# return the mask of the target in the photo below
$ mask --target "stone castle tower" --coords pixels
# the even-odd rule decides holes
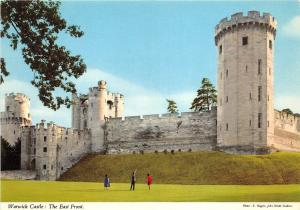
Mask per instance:
[[[250,11],[247,16],[243,16],[243,13],[237,13],[231,16],[231,19],[223,18],[215,29],[215,42],[217,49],[218,58],[217,65],[218,83],[217,81],[218,93],[217,124],[217,140],[218,146],[226,148],[232,148],[237,146],[243,149],[253,149],[261,147],[270,146],[274,133],[273,83],[274,67],[273,63],[274,51],[274,43],[276,32],[276,20],[269,13],[265,13],[261,16],[259,12],[255,11]]]
[[[90,88],[88,95],[82,95],[78,96],[75,94],[73,94],[73,99],[75,103],[72,107],[72,128],[81,130],[86,129],[91,129],[92,149],[93,152],[98,152],[103,151],[104,147],[104,131],[102,128],[104,125],[106,120],[110,118],[121,117],[123,116],[124,106],[124,95],[117,93],[112,93],[107,91],[107,83],[102,80],[98,82],[98,86]]]
[[[20,93],[14,94],[15,93],[5,94],[5,111],[1,113],[0,122],[1,120],[1,137],[5,139],[7,141],[12,145],[14,145],[21,136],[21,126],[30,126],[32,122],[31,120],[31,116],[29,112],[30,106],[30,99],[25,95]]]

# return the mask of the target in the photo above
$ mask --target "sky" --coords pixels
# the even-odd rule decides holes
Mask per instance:
[[[82,38],[76,39],[62,34],[59,41],[63,44],[75,55],[80,54],[87,65],[87,72],[75,82],[79,93],[87,93],[89,87],[96,86],[98,80],[107,80],[109,91],[122,93],[125,97],[125,116],[149,114],[159,114],[167,112],[167,106],[166,97],[176,101],[180,112],[190,111],[190,106],[203,77],[207,77],[216,85],[216,50],[214,42],[214,28],[222,18],[227,17],[237,12],[245,12],[255,10],[262,12],[269,12],[276,18],[278,25],[275,43],[275,80],[274,84],[275,92],[275,108],[280,110],[287,107],[300,114],[300,1],[249,1],[245,2],[233,1],[228,2],[224,1],[205,2],[201,1],[105,1],[91,1],[87,2],[75,1],[63,1],[60,9],[62,17],[71,25],[80,25],[85,34]],[[37,91],[30,83],[33,77],[33,73],[23,60],[20,50],[12,51],[7,40],[1,40],[1,55],[6,59],[7,67],[10,71],[10,75],[0,87],[0,111],[4,111],[4,101],[5,93],[15,92],[23,92],[31,98],[31,113],[34,124],[44,119],[66,127],[71,127],[71,109],[63,108],[55,112],[41,104],[37,96]]]

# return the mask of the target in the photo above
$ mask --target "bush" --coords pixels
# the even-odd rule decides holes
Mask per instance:
[[[144,152],[143,150],[142,150],[140,150],[140,154],[142,154],[143,156]]]
[[[165,155],[166,153],[167,155],[167,150],[166,149],[163,151]]]
[[[183,150],[179,149],[178,148],[178,152],[181,152]]]
[[[136,154],[136,151],[131,152],[134,154]]]
[[[191,147],[188,151],[188,152],[192,152],[192,151]]]
[[[175,151],[173,150],[171,150],[171,154],[175,154]]]
[[[158,152],[159,151],[155,150],[155,154],[158,154]]]

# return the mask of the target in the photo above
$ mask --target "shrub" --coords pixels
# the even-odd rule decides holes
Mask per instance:
[[[188,151],[188,152],[192,152],[192,151],[191,147]]]
[[[175,154],[175,151],[173,150],[171,150],[171,154]]]
[[[144,152],[143,150],[142,150],[140,150],[140,154],[142,154],[143,156]]]
[[[158,154],[158,152],[159,151],[155,150],[155,154]]]
[[[178,152],[181,152],[183,150],[179,149],[178,148]]]
[[[167,155],[167,150],[166,149],[163,151],[165,155],[166,153]]]

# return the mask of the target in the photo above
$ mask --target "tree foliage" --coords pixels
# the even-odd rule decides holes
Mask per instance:
[[[38,0],[26,1],[6,1],[1,1],[1,38],[7,38],[10,42],[10,46],[15,50],[20,47],[25,62],[35,74],[31,82],[39,91],[39,98],[45,106],[55,110],[64,104],[68,107],[72,104],[71,100],[67,97],[54,96],[54,91],[58,88],[70,93],[76,92],[75,86],[71,79],[80,77],[86,70],[86,66],[79,55],[71,55],[70,51],[64,46],[60,46],[57,42],[59,32],[64,32],[68,34],[72,37],[80,37],[84,34],[77,25],[67,25],[66,20],[61,17],[59,11],[60,2],[56,1],[42,1]],[[9,73],[4,58],[1,58],[1,74],[0,83],[4,83],[4,79]]]
[[[1,135],[1,170],[16,170],[20,169],[21,157],[21,141],[19,140],[14,144],[16,145],[10,145]]]
[[[176,102],[170,99],[166,99],[168,104],[167,111],[168,109],[168,112],[173,114],[174,113],[178,113],[177,105]]]
[[[195,111],[201,111],[210,110],[212,106],[216,104],[217,100],[217,92],[215,88],[211,83],[208,78],[203,78],[201,83],[201,87],[197,90],[197,95],[195,99],[193,100],[192,104],[193,105],[189,108]]]
[[[286,108],[281,111],[289,114],[292,115],[293,115],[293,111],[291,109],[287,108]]]

